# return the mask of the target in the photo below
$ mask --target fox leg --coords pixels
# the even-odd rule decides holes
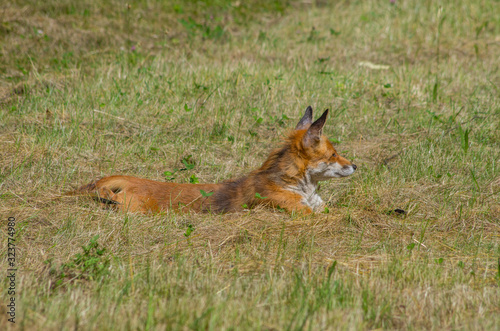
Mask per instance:
[[[303,214],[309,214],[313,212],[313,210],[302,202],[303,198],[302,196],[296,193],[290,191],[282,190],[275,193],[267,194],[269,199],[271,200],[271,205],[274,207],[278,207],[283,208],[290,212],[294,211],[299,212]]]

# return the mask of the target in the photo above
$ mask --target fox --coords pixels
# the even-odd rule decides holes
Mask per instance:
[[[273,208],[280,208],[292,213],[309,214],[323,210],[327,206],[317,192],[318,182],[330,179],[351,176],[358,167],[347,159],[339,155],[333,145],[323,132],[329,110],[328,109],[313,123],[313,108],[309,106],[295,128],[285,138],[280,147],[272,151],[260,167],[243,177],[212,184],[197,184],[162,182],[130,176],[120,175],[108,176],[81,187],[72,193],[89,195],[103,204],[125,212],[156,213],[169,210],[220,213],[238,212],[261,205]]]

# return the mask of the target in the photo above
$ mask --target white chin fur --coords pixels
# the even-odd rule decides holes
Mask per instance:
[[[354,169],[351,165],[344,167],[337,163],[333,163],[327,164],[329,163],[321,162],[317,166],[313,168],[309,168],[308,171],[310,175],[313,179],[318,181],[327,180],[333,178],[345,177],[354,174]]]

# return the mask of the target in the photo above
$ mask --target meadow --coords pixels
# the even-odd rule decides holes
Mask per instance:
[[[3,270],[0,288],[0,330],[368,330],[379,329],[500,330],[500,2],[487,0],[441,1],[311,1],[277,0],[129,1],[14,0],[0,3],[0,269],[8,269],[8,217],[15,217],[16,277],[16,324],[8,322],[9,280]],[[64,197],[64,193],[106,175],[123,174],[163,181],[212,183],[243,175],[258,167],[293,127],[310,104],[318,117],[326,107],[331,111],[324,131],[340,153],[359,167],[353,176],[321,183],[320,194],[330,207],[324,212],[306,216],[263,208],[221,215],[165,212],[153,215],[114,212],[85,197]]]

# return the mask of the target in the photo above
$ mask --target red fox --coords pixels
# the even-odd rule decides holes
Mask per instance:
[[[128,176],[109,176],[82,187],[75,192],[89,194],[103,203],[124,211],[139,212],[156,212],[170,210],[191,210],[199,212],[225,213],[239,211],[259,205],[265,205],[275,208],[280,208],[305,214],[325,209],[324,202],[316,191],[319,182],[337,177],[345,177],[353,174],[358,167],[338,154],[332,144],[322,132],[328,113],[328,109],[313,123],[311,106],[309,106],[295,128],[288,136],[281,147],[274,150],[260,168],[244,177],[215,184],[184,184],[161,182]]]

